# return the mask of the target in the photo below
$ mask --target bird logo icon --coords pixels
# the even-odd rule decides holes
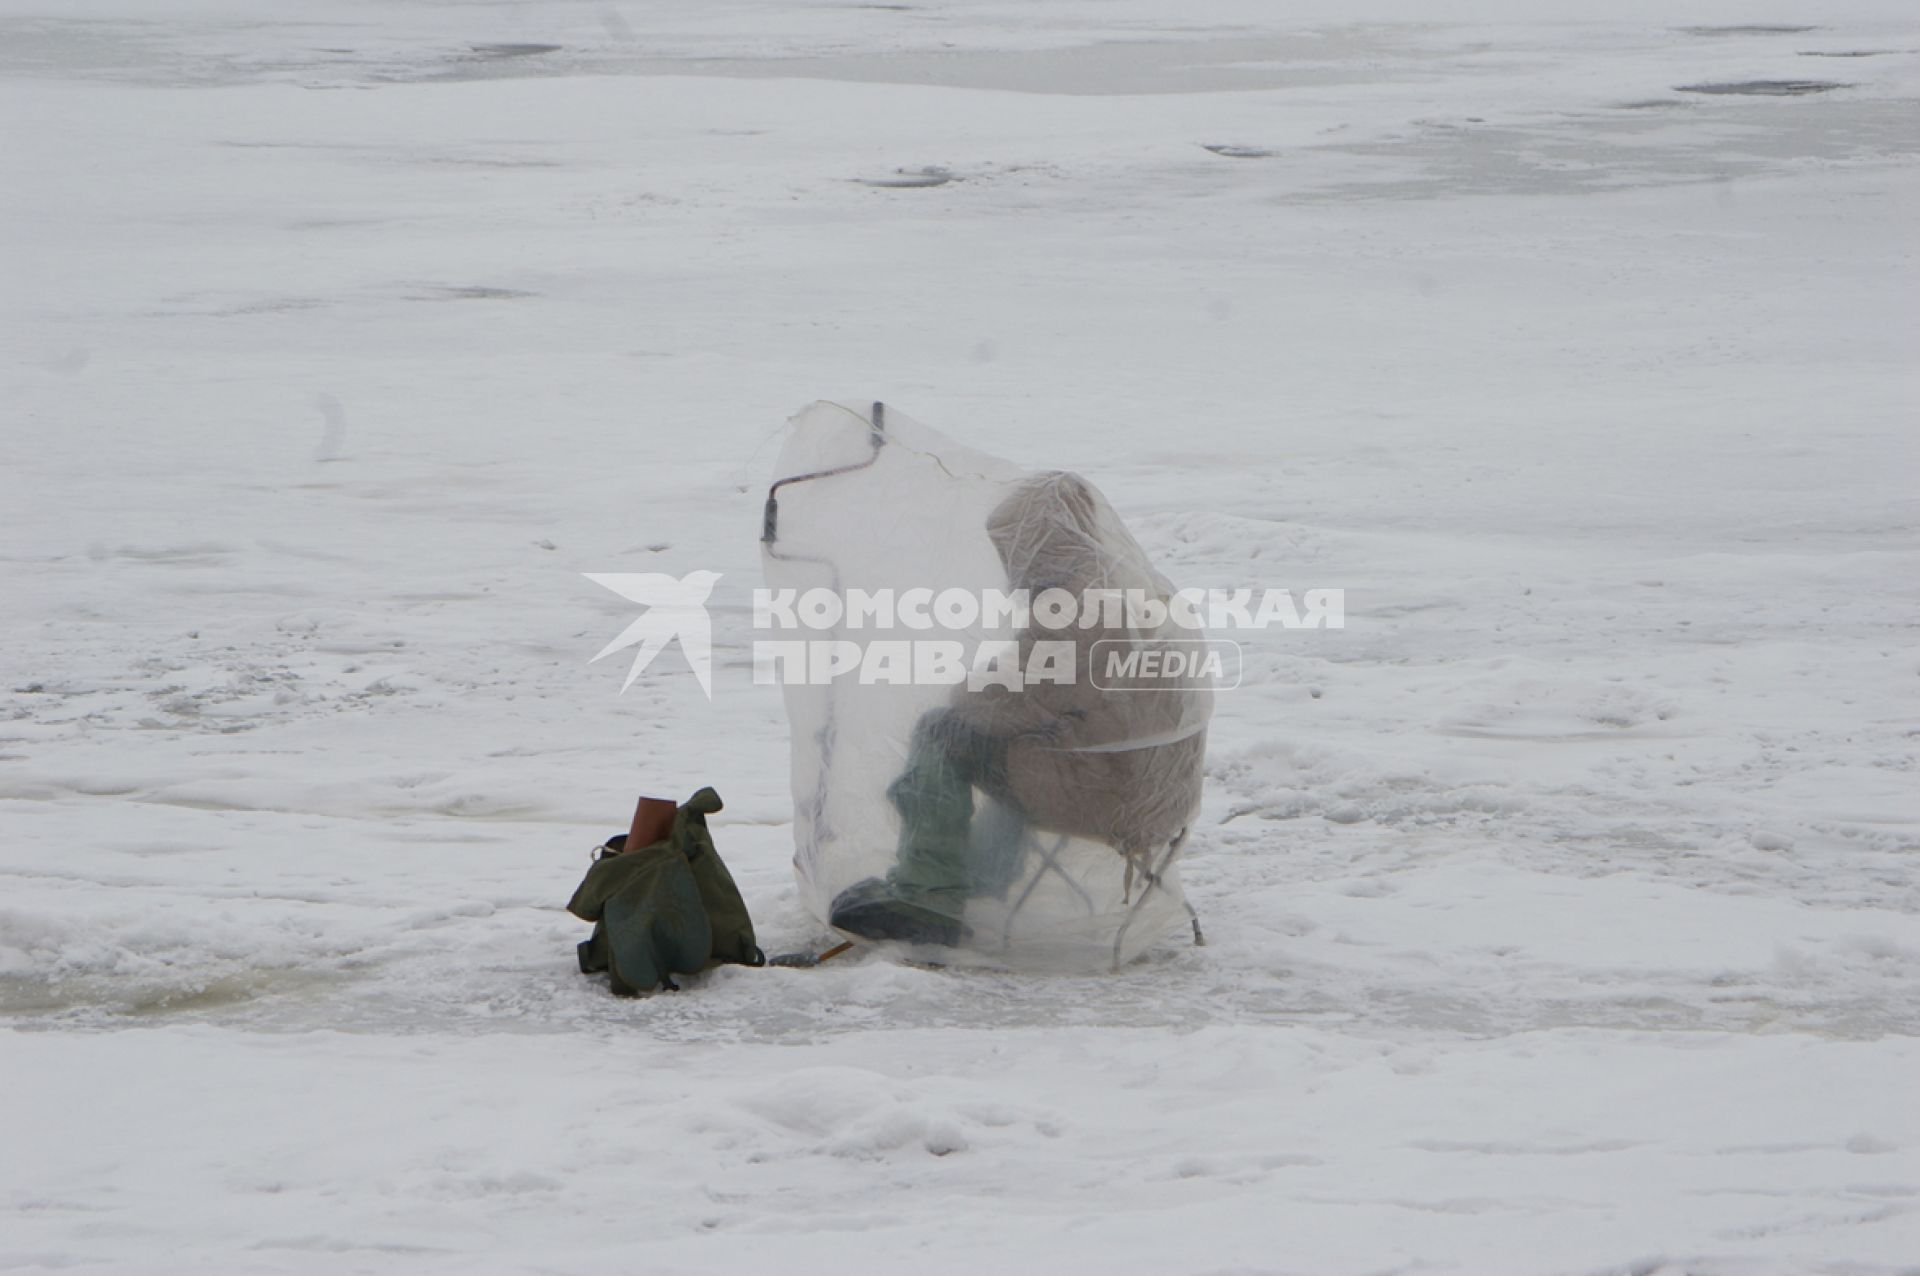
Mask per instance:
[[[647,609],[588,662],[592,663],[630,646],[639,646],[621,691],[625,692],[656,657],[676,637],[707,698],[711,701],[711,623],[705,604],[721,574],[698,569],[680,578],[661,573],[583,573],[587,578]]]

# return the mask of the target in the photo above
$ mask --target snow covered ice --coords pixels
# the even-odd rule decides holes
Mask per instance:
[[[0,1268],[150,1272],[1098,1270],[1111,1273],[1900,1273],[1920,1262],[1920,911],[1915,616],[1920,24],[1905,3],[1113,3],[551,3],[0,0],[0,503],[8,619],[0,693]],[[786,720],[778,690],[751,682],[761,507],[785,417],[816,398],[887,402],[1021,468],[1086,473],[1169,578],[1204,587],[1345,588],[1346,628],[1264,634],[1211,718],[1204,802],[1182,864],[1209,946],[1166,940],[1115,975],[1036,976],[843,958],[814,970],[715,969],[679,995],[618,1002],[571,965],[583,929],[560,905],[637,793],[722,792],[713,828],[771,951],[824,943],[795,886]],[[712,702],[672,651],[621,696],[622,660],[587,663],[634,615],[582,573],[714,571]]]

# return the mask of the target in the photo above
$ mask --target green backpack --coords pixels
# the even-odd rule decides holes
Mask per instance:
[[[612,992],[629,997],[661,988],[677,989],[670,976],[695,973],[717,963],[765,965],[746,906],[706,827],[706,815],[722,810],[722,801],[713,788],[706,786],[677,808],[668,837],[645,847],[625,847],[626,834],[609,839],[567,906],[569,912],[596,925],[590,939],[577,946],[582,973],[609,972]]]

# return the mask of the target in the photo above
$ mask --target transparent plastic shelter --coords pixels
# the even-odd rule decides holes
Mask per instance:
[[[1093,485],[1071,473],[1030,471],[965,447],[879,404],[861,410],[819,402],[795,416],[766,501],[762,554],[772,605],[756,634],[763,674],[780,678],[791,723],[797,876],[807,908],[851,939],[903,944],[918,959],[1082,971],[1118,966],[1192,922],[1175,863],[1198,805],[1212,683],[1168,656],[1203,639],[1165,613],[1173,590]],[[1127,607],[1128,592],[1162,606]]]

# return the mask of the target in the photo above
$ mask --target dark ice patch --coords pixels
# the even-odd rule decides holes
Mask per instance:
[[[1271,158],[1276,152],[1266,148],[1228,144],[1202,144],[1203,149],[1221,157],[1240,159]]]
[[[216,317],[240,317],[278,314],[322,308],[330,304],[327,300],[310,297],[282,297],[259,299],[205,312]]]
[[[563,46],[551,44],[529,43],[485,43],[469,45],[470,50],[477,56],[493,58],[515,58],[536,56],[560,51]]]
[[[1745,24],[1741,25],[1703,26],[1691,26],[1679,28],[1682,33],[1703,37],[1789,34],[1799,34],[1819,30],[1817,26],[1799,25]]]
[[[477,156],[432,156],[415,161],[424,165],[463,168],[492,169],[534,169],[557,168],[562,166],[558,161],[533,158],[512,158]]]
[[[1887,55],[1892,50],[1849,50],[1847,51],[1801,51],[1797,56],[1832,58],[1861,58]]]
[[[423,290],[408,295],[407,300],[426,301],[492,300],[525,298],[539,295],[527,290],[490,286],[433,285]]]
[[[1770,96],[1781,97],[1810,95],[1852,86],[1845,83],[1811,80],[1754,80],[1737,82],[1705,83],[1676,86],[1677,91],[1698,94],[1719,95]]]

